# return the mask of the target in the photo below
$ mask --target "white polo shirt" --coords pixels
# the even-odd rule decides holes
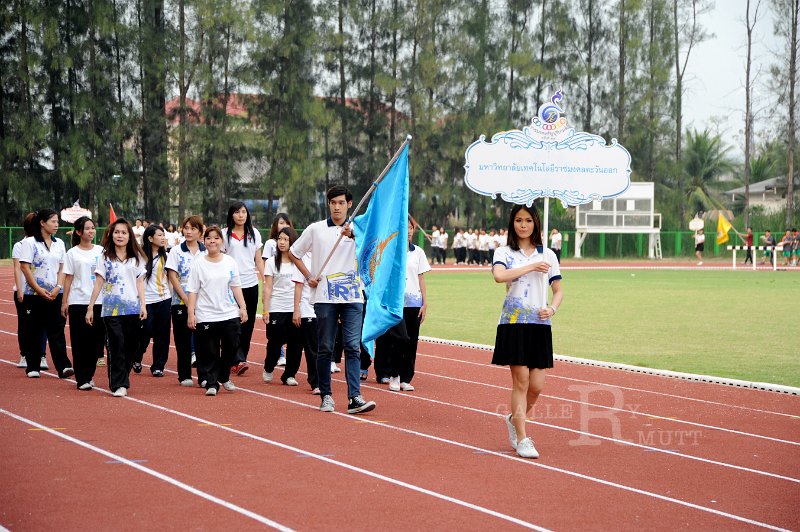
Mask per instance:
[[[37,241],[34,237],[27,237],[22,241],[19,260],[22,263],[28,263],[32,273],[38,285],[49,292],[58,285],[58,273],[61,265],[65,259],[66,251],[64,243],[60,239],[53,237],[50,249],[42,242]],[[24,295],[35,295],[33,288],[26,283]]]
[[[256,254],[260,253],[262,245],[261,235],[257,229],[253,228],[255,239],[248,234],[241,240],[235,237],[232,232],[229,240],[227,228],[223,228],[223,241],[222,252],[230,256],[236,261],[241,281],[241,288],[249,288],[258,285],[258,276],[255,261]]]
[[[197,293],[197,300],[195,311],[196,323],[220,322],[240,317],[240,310],[233,294],[232,287],[241,286],[237,265],[235,260],[228,255],[222,255],[222,260],[218,262],[213,262],[205,255],[196,259],[192,266],[187,289],[189,293]]]
[[[531,263],[545,261],[549,263],[550,267],[547,273],[531,272],[507,284],[508,288],[498,324],[543,324],[550,325],[550,320],[539,320],[538,311],[547,304],[543,299],[546,285],[562,278],[560,272],[558,261],[552,250],[538,246],[530,256],[526,256],[521,250],[513,251],[509,246],[502,246],[495,251],[493,265],[502,264],[508,269],[517,268]]]
[[[276,267],[276,257],[272,257],[266,260],[264,275],[272,277],[272,289],[271,296],[266,312],[294,313],[294,295],[295,285],[292,279],[296,277],[297,269],[293,262],[282,262],[279,272]],[[265,278],[265,283],[268,282]]]
[[[175,247],[169,252],[165,268],[176,272],[179,278],[179,282],[184,292],[187,293],[188,287],[188,283],[193,261],[207,253],[203,244],[198,242],[199,248],[197,252],[193,254],[184,241],[180,245]],[[172,301],[172,306],[179,305],[184,306],[188,303],[181,300],[177,292],[173,292]]]
[[[431,268],[423,251],[419,246],[410,245],[407,258],[406,271],[406,285],[404,297],[404,306],[418,308],[423,306],[423,296],[419,282],[419,275],[423,274],[431,270]]]
[[[104,247],[94,244],[91,250],[85,250],[75,246],[68,251],[65,258],[63,270],[64,274],[73,276],[70,287],[68,305],[89,305],[96,278],[95,271],[98,266]],[[102,304],[103,296],[102,290],[95,304]]]
[[[12,252],[12,259],[20,259],[22,247],[22,240],[17,242],[13,245]],[[23,294],[25,294],[25,290],[27,286],[27,282],[25,276],[21,274],[21,288],[14,285],[14,290],[15,292],[19,291]]]
[[[312,290],[305,278],[300,270],[296,268],[294,277],[292,279],[295,284],[302,284],[303,286],[300,304],[300,314],[302,319],[315,319],[316,315],[313,306],[311,302]],[[305,254],[302,260],[307,269],[311,270],[311,259],[310,254]]]
[[[335,225],[330,217],[328,219],[313,223],[304,230],[302,234],[289,250],[296,258],[301,258],[310,251],[312,258],[310,272],[312,276],[316,276],[320,278],[318,286],[312,290],[311,303],[363,303],[360,280],[357,271],[356,248],[354,239],[349,237],[343,237],[324,270],[320,272],[321,267],[334,245],[343,227]]]
[[[275,239],[268,239],[264,244],[263,252],[262,257],[265,261],[270,258],[275,256],[277,252],[277,243]]]

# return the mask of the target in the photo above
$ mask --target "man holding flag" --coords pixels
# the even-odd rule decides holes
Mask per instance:
[[[307,227],[290,249],[289,256],[308,281],[312,291],[311,299],[317,319],[318,333],[318,351],[317,362],[318,384],[322,398],[320,410],[324,412],[335,412],[335,404],[332,396],[330,370],[337,328],[341,322],[345,359],[345,373],[348,390],[348,414],[357,414],[372,411],[376,405],[374,401],[365,402],[360,392],[360,340],[362,325],[363,299],[357,269],[355,240],[347,220],[347,212],[352,206],[352,193],[343,186],[332,186],[326,194],[330,215],[326,220],[316,222]],[[311,272],[303,263],[301,259],[307,252],[311,252]]]

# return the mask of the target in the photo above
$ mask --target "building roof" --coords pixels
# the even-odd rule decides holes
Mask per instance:
[[[785,176],[778,176],[769,179],[754,183],[749,184],[749,191],[751,194],[758,193],[775,192],[786,188],[786,180]],[[725,194],[745,194],[745,187],[743,186],[725,192]],[[795,174],[793,181],[795,187],[800,187],[800,174]]]

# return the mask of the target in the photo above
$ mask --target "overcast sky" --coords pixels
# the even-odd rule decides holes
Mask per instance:
[[[717,0],[714,9],[703,17],[702,24],[715,35],[692,50],[686,76],[688,82],[684,99],[684,122],[691,127],[701,130],[705,129],[725,135],[727,143],[732,146],[731,156],[738,157],[743,148],[744,131],[746,41],[745,18],[746,0]],[[762,0],[758,20],[754,32],[754,44],[752,62],[752,76],[755,81],[754,99],[753,106],[757,131],[770,127],[769,118],[765,116],[769,109],[775,102],[775,96],[768,95],[766,85],[770,65],[778,61],[776,54],[781,48],[779,40],[774,34],[774,13],[768,0]],[[756,0],[751,0],[751,13]]]

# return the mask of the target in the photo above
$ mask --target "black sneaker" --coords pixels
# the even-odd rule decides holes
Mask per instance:
[[[142,364],[137,362],[134,362],[133,365],[133,371],[138,374],[141,373],[141,372],[143,368]]]
[[[348,406],[348,414],[356,414],[370,412],[376,407],[376,403],[373,401],[365,402],[360,394],[349,399]]]
[[[74,375],[74,369],[71,367],[67,367],[62,372],[61,371],[60,378],[65,379],[70,377]]]
[[[161,370],[153,370],[152,372],[152,376],[157,378],[164,377],[164,372]]]

